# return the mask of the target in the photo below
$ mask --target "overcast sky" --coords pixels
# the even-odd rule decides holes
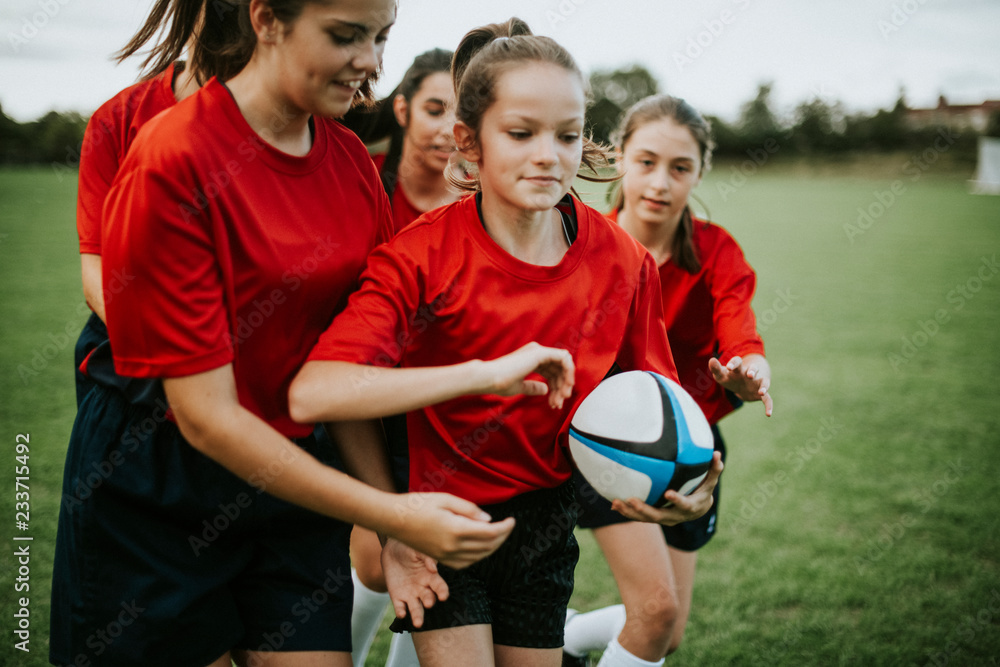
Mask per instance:
[[[398,18],[387,45],[382,93],[388,92],[418,53],[433,47],[454,48],[463,34],[472,27],[516,15],[526,20],[536,33],[550,35],[569,49],[585,72],[641,63],[653,72],[663,90],[686,98],[703,112],[733,119],[742,103],[753,97],[759,82],[772,81],[776,111],[789,114],[797,103],[813,97],[843,101],[850,112],[891,107],[903,86],[911,107],[934,106],[940,93],[955,103],[978,103],[986,99],[1000,99],[1000,0],[837,0],[830,2],[783,0],[400,0]],[[144,18],[153,0],[4,0],[0,10],[0,102],[5,113],[24,123],[52,110],[78,110],[86,115],[137,77],[136,59],[116,67],[108,57],[125,43]]]

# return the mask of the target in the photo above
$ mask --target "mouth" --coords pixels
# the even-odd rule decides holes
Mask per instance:
[[[660,209],[667,208],[670,206],[670,202],[662,200],[645,197],[642,197],[641,200],[647,207],[659,210]]]
[[[546,187],[559,184],[561,180],[554,176],[541,175],[540,176],[525,177],[524,180],[539,186]]]
[[[365,79],[361,78],[362,79],[334,80],[333,83],[337,87],[353,94],[359,90]]]

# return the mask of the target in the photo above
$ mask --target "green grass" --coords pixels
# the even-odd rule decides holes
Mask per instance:
[[[1000,398],[994,374],[1000,366],[1000,274],[989,274],[993,256],[1000,251],[1000,198],[968,196],[963,173],[926,173],[915,181],[901,171],[906,155],[893,168],[808,171],[769,163],[736,188],[731,164],[719,164],[697,191],[715,220],[732,231],[760,276],[755,304],[773,369],[774,418],[765,419],[758,405],[747,406],[721,423],[729,448],[718,537],[701,552],[691,619],[682,649],[667,662],[672,665],[854,665],[1000,665]],[[49,582],[63,457],[73,416],[72,342],[61,342],[66,330],[78,331],[83,322],[74,229],[74,183],[48,170],[0,171],[0,289],[3,295],[0,408],[8,480],[0,500],[8,545],[14,545],[13,450],[16,433],[31,433],[31,654],[13,651],[14,547],[0,550],[0,665],[46,665]],[[590,534],[582,531],[583,554],[572,606],[584,610],[618,602],[614,584]],[[898,196],[872,224],[851,239],[845,229],[897,182]],[[388,648],[388,633],[381,632],[368,661],[382,665]]]

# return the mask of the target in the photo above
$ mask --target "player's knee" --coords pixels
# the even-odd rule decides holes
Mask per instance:
[[[631,628],[646,641],[660,643],[664,645],[672,638],[675,625],[678,619],[678,609],[677,602],[671,594],[666,596],[649,596],[636,610],[627,610],[626,626]]]

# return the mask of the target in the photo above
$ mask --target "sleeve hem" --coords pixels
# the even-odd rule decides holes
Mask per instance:
[[[162,378],[182,377],[216,369],[233,361],[233,353],[228,349],[221,349],[200,356],[169,361],[157,361],[153,362],[142,359],[123,359],[117,356],[114,360],[117,372],[124,376],[139,377]]]

